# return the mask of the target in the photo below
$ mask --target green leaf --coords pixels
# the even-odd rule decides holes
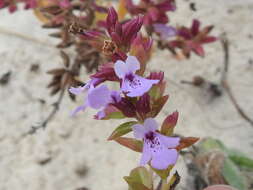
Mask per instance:
[[[164,96],[160,98],[155,101],[154,102],[152,106],[151,113],[151,117],[156,117],[159,113],[167,101],[169,97],[167,94],[166,96]]]
[[[228,184],[240,190],[247,190],[245,179],[237,166],[229,159],[225,159],[223,168],[222,169],[222,174]]]
[[[171,169],[175,166],[173,165],[172,165],[168,166],[169,167],[165,170],[158,170],[152,167],[151,167],[153,171],[163,179],[167,179],[167,178],[170,174]]]
[[[144,167],[137,167],[131,171],[130,176],[128,176],[124,177],[124,178],[128,184],[129,185],[129,189],[136,190],[148,190],[152,189],[152,178],[150,174],[146,168]]]
[[[237,165],[242,168],[245,168],[253,170],[253,160],[241,152],[236,150],[229,150],[228,154],[230,159]]]
[[[214,150],[220,150],[226,152],[227,152],[227,149],[223,143],[219,140],[208,137],[208,138],[203,139],[199,144],[199,150],[202,152],[208,152]]]
[[[112,133],[108,139],[109,140],[113,140],[126,134],[132,131],[132,126],[137,123],[139,122],[133,121],[129,121],[131,122],[127,122],[122,124],[115,129]]]
[[[143,146],[143,142],[139,140],[137,140],[133,138],[121,137],[119,137],[115,139],[115,141],[124,146],[134,151],[138,152],[142,152]]]
[[[125,118],[124,114],[123,113],[119,111],[120,112],[113,112],[109,114],[108,115],[106,118],[107,119],[121,119]]]
[[[115,107],[111,105],[110,105],[106,107],[104,111],[105,113],[105,118],[103,118],[103,120],[114,119],[120,119],[125,118],[124,114],[118,109]]]

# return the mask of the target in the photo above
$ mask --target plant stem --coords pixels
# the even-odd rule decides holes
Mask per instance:
[[[162,179],[162,183],[161,190],[169,190],[169,185],[167,183],[167,179]]]

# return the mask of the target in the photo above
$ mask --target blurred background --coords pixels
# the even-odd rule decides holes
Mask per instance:
[[[33,190],[76,189],[83,186],[93,190],[127,189],[127,184],[123,179],[139,162],[140,154],[131,151],[112,142],[106,140],[114,128],[123,121],[97,121],[93,119],[94,112],[89,110],[71,119],[70,112],[83,101],[80,97],[76,103],[71,102],[68,97],[64,99],[57,114],[44,131],[40,130],[33,135],[24,135],[32,126],[41,121],[48,115],[57,97],[49,97],[49,91],[46,87],[51,78],[46,71],[62,64],[58,49],[55,46],[58,40],[48,37],[49,31],[41,28],[41,23],[37,20],[32,11],[20,10],[10,15],[7,10],[0,10],[0,58],[1,64],[0,77],[9,72],[8,80],[1,80],[0,89],[0,167],[1,171],[0,180],[0,190],[19,189]],[[225,91],[219,97],[215,97],[207,90],[180,83],[182,80],[189,81],[196,75],[202,76],[207,80],[216,83],[220,81],[224,58],[224,53],[220,42],[215,42],[205,47],[206,53],[205,59],[192,55],[190,60],[185,59],[178,61],[167,51],[156,50],[148,66],[149,70],[164,71],[167,82],[167,88],[170,98],[164,110],[156,119],[160,124],[167,115],[175,110],[179,110],[179,119],[176,130],[178,134],[202,138],[211,137],[221,140],[227,147],[237,149],[253,159],[253,126],[239,114]],[[177,12],[170,15],[171,23],[175,24],[179,23],[189,26],[192,19],[197,18],[206,25],[214,25],[213,35],[219,36],[225,32],[230,44],[230,65],[228,75],[228,82],[238,103],[248,116],[253,119],[253,0],[226,0],[206,1],[183,0],[177,2]],[[176,167],[182,178],[178,189],[192,189],[191,182],[191,175],[187,169],[187,160],[181,156]],[[83,80],[88,79],[88,75],[84,73]],[[194,2],[195,10],[190,7]]]

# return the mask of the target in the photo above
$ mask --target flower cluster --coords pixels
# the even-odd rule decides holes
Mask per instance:
[[[147,163],[159,176],[161,171],[167,172],[166,177],[168,177],[168,173],[176,163],[178,156],[178,151],[183,148],[187,147],[196,142],[198,138],[185,138],[173,137],[173,131],[178,119],[178,112],[175,112],[167,117],[160,128],[154,118],[158,115],[168,99],[168,95],[164,95],[166,85],[163,72],[152,72],[147,76],[145,76],[146,66],[152,46],[152,40],[142,35],[140,31],[142,25],[145,24],[145,17],[138,16],[123,23],[119,21],[117,11],[112,7],[108,9],[108,15],[103,24],[106,30],[86,30],[78,33],[81,37],[106,56],[108,61],[100,66],[97,72],[91,75],[89,81],[84,85],[76,87],[72,87],[68,90],[75,95],[84,95],[83,104],[75,109],[71,115],[73,116],[89,107],[98,111],[94,118],[98,120],[102,120],[126,118],[131,118],[136,120],[124,123],[114,130],[108,140],[114,140],[120,144],[136,151],[142,152],[140,166],[145,166]],[[107,81],[118,83],[118,90],[112,90],[107,86]],[[133,131],[134,138],[123,137],[126,133]]]

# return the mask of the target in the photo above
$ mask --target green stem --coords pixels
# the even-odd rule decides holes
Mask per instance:
[[[161,190],[169,190],[169,185],[167,184],[167,180],[166,179],[162,179],[162,185]]]

